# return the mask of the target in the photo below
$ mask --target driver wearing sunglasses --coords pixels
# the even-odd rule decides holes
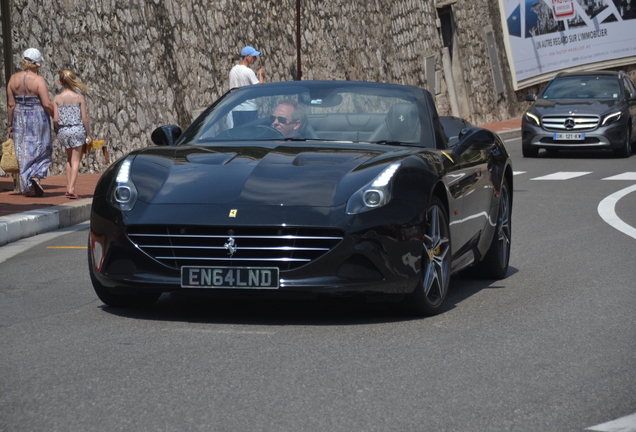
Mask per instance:
[[[285,100],[276,107],[271,117],[272,127],[281,133],[285,137],[295,137],[300,133],[304,117],[302,108],[300,108],[296,102],[289,100]]]

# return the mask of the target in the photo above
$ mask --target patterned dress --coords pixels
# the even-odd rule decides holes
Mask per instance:
[[[58,143],[62,144],[67,149],[75,148],[84,144],[86,137],[86,132],[82,120],[80,104],[65,104],[61,105],[58,105],[58,122],[59,128],[57,134]]]
[[[13,129],[15,148],[20,170],[20,190],[22,194],[31,191],[32,186],[31,179],[35,177],[43,179],[47,177],[48,169],[52,161],[52,147],[50,123],[49,117],[43,107],[39,96],[15,95],[16,104],[14,112]],[[24,85],[26,91],[26,72],[24,78]]]

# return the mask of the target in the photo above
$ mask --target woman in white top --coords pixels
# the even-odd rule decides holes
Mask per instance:
[[[62,92],[54,97],[54,127],[57,133],[58,143],[66,148],[67,156],[66,167],[67,187],[66,196],[72,200],[80,197],[74,192],[80,164],[83,144],[91,142],[88,114],[87,116],[85,97],[78,92],[92,90],[79,80],[72,70],[63,70],[59,76],[59,82],[63,88]]]

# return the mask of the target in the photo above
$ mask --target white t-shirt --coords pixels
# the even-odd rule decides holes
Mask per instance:
[[[258,84],[259,81],[254,71],[247,66],[238,64],[232,68],[229,74],[230,88],[242,87],[248,85]],[[253,100],[249,100],[234,108],[234,111],[255,111],[258,109],[256,104]]]

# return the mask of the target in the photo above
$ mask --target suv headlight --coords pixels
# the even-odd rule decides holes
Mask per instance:
[[[528,122],[537,126],[540,126],[540,120],[538,116],[529,112],[525,112],[525,117]]]
[[[137,190],[131,178],[131,168],[134,157],[127,157],[120,166],[115,180],[110,189],[107,197],[110,204],[122,211],[128,211],[133,208],[138,196]]]
[[[608,115],[603,119],[602,126],[603,126],[616,122],[622,117],[622,113],[620,111]]]
[[[356,214],[368,211],[384,206],[391,200],[393,179],[395,174],[401,165],[401,161],[390,165],[371,182],[353,194],[347,203],[346,214]]]

